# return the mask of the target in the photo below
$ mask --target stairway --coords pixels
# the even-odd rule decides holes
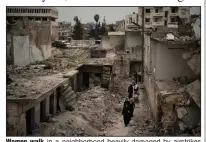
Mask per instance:
[[[64,105],[67,110],[71,110],[72,106],[74,106],[74,105],[76,102],[76,96],[74,92],[75,91],[73,91],[71,86],[67,86],[69,87],[63,91],[62,96],[62,100],[64,101]]]

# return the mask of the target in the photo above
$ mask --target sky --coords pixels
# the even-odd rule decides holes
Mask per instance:
[[[73,25],[74,23],[73,18],[75,17],[73,16],[78,16],[82,23],[95,22],[94,20],[94,16],[95,14],[99,14],[101,23],[105,15],[106,23],[110,24],[113,23],[114,23],[117,21],[124,19],[126,15],[132,14],[133,12],[137,13],[138,11],[138,7],[56,7],[59,11],[59,17],[58,21],[65,21],[72,22]],[[200,12],[200,8],[198,7],[195,7],[191,8],[191,13],[194,14],[199,14]]]

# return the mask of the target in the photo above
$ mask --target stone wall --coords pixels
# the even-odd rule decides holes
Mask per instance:
[[[124,46],[125,50],[129,51],[130,55],[130,59],[132,60],[136,60],[141,61],[142,59],[142,38],[141,33],[136,31],[137,32],[126,32],[125,35],[125,44]]]
[[[169,44],[153,40],[151,40],[152,58],[152,68],[154,72],[155,70],[155,79],[158,80],[173,80],[174,77],[186,76],[188,79],[192,79],[196,78],[196,76],[187,63],[187,61],[182,58],[183,54],[193,49],[195,45],[193,44],[189,44],[183,45],[185,44]]]
[[[114,50],[116,52],[120,51],[124,51],[124,35],[112,35],[110,36],[103,36],[102,39],[100,46],[102,49],[109,50]]]
[[[59,39],[59,34],[58,36],[59,29],[58,22],[53,22],[52,20],[51,25],[51,40],[54,41]]]
[[[118,56],[114,61],[114,73],[119,77],[125,77],[125,78],[129,77],[130,73],[130,61],[128,57],[126,56],[128,55],[121,54],[123,55],[118,55]]]
[[[144,74],[144,84],[146,92],[147,93],[150,106],[150,108],[154,119],[157,123],[159,121],[158,112],[158,93],[157,88],[153,79],[153,75],[149,74],[146,71]]]
[[[18,103],[8,103],[8,101],[6,105],[7,107],[7,120],[6,118],[7,122],[7,136],[25,136],[26,134],[26,124],[25,113],[22,112],[21,105]]]
[[[51,55],[51,23],[47,23],[27,22],[19,22],[14,25],[13,24],[7,33],[10,38],[7,39],[7,49],[8,53],[7,54],[7,58],[12,60],[13,64],[19,66],[23,66],[33,62],[38,61],[44,60],[50,57]]]
[[[91,46],[95,44],[95,40],[71,40],[71,46]]]

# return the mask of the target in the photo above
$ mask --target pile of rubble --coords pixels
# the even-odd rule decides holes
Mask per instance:
[[[197,131],[196,130],[196,126],[198,126],[200,121],[200,110],[190,97],[188,93],[185,91],[183,90],[179,92],[164,94],[165,95],[161,96],[161,110],[163,115],[161,120],[163,128],[164,128],[166,134],[167,132],[171,133],[168,135],[178,135],[182,133],[187,133],[192,130],[193,131],[195,131],[195,134],[201,133]]]
[[[75,93],[77,102],[72,106],[76,109],[73,111],[69,111],[62,113],[57,116],[54,117],[55,122],[51,122],[52,127],[50,125],[51,130],[49,135],[62,136],[60,135],[67,136],[92,136],[105,135],[104,130],[108,127],[112,126],[113,123],[111,118],[112,118],[111,114],[115,113],[116,103],[118,103],[117,98],[115,95],[111,95],[108,91],[98,86],[80,93]]]
[[[196,39],[194,35],[192,35],[195,33],[191,32],[194,33],[192,34],[181,35],[181,33],[180,29],[183,29],[181,28],[177,29],[163,28],[158,28],[156,32],[152,32],[151,34],[151,38],[155,39],[156,40],[164,42],[173,41],[177,42],[188,43],[196,41]]]
[[[164,96],[161,96],[161,106],[163,115],[162,120],[163,127],[172,130],[169,132],[173,131],[173,135],[190,135],[199,136],[201,132],[200,133],[201,121],[201,87],[200,74],[201,66],[200,62],[201,57],[200,50],[200,44],[198,44],[197,48],[195,48],[191,51],[183,54],[183,58],[185,59],[190,67],[197,76],[196,81],[194,78],[193,81],[185,82],[180,80],[176,80],[179,85],[183,83],[183,87],[180,87],[178,91],[168,93],[164,93]],[[175,128],[181,131],[175,131],[178,133],[174,133]]]
[[[86,52],[89,52],[89,50],[73,49],[58,49],[54,48],[52,54],[53,56],[43,61],[38,61],[32,64],[25,66],[21,67],[13,66],[7,66],[7,73],[11,79],[14,78],[25,78],[30,79],[37,76],[42,76],[51,75],[59,73],[64,73],[71,69],[76,67],[80,64],[87,63],[93,63],[102,64],[107,63],[112,61],[109,59],[97,59],[85,57]]]

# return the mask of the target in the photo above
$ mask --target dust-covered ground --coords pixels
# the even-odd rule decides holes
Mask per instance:
[[[121,84],[118,84],[118,88],[114,93],[110,93],[109,91],[102,88],[98,86],[80,93],[76,93],[77,99],[76,97],[77,102],[75,106],[74,105],[75,110],[73,111],[61,113],[53,118],[53,122],[51,122],[51,130],[50,135],[57,136],[62,136],[60,135],[67,136],[146,136],[151,135],[155,131],[152,119],[150,116],[150,111],[148,106],[147,97],[144,90],[140,90],[140,98],[139,96],[140,101],[136,105],[133,118],[130,122],[129,126],[125,127],[123,121],[123,117],[121,114],[124,100],[127,96],[127,87],[130,81],[126,80],[121,82]]]

